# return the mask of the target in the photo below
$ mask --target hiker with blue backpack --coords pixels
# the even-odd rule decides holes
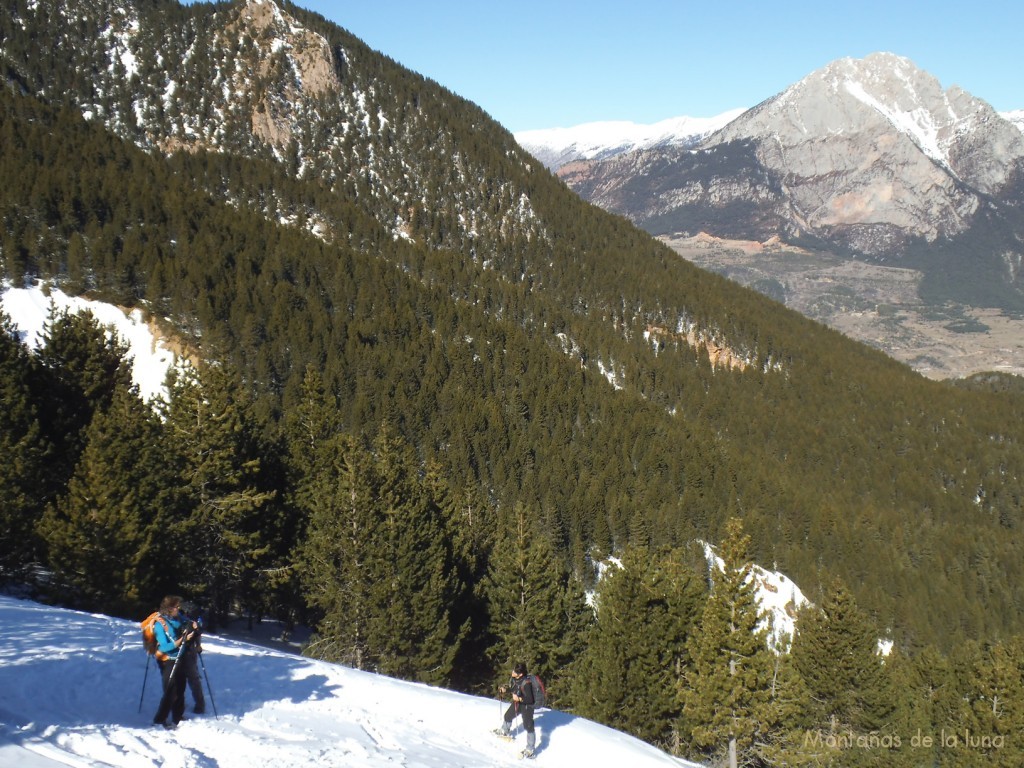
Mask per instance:
[[[512,741],[511,726],[517,716],[521,716],[523,727],[527,734],[526,748],[522,752],[522,757],[531,758],[535,756],[536,742],[534,722],[534,711],[536,706],[544,706],[544,698],[543,687],[535,676],[528,674],[526,665],[520,661],[514,666],[508,686],[501,686],[498,691],[503,695],[507,692],[511,693],[511,703],[504,714],[502,727],[495,732],[502,737]]]
[[[163,695],[153,722],[166,728],[176,727],[184,717],[187,676],[181,664],[183,654],[188,654],[190,642],[198,636],[199,628],[198,623],[187,618],[181,612],[181,598],[177,596],[166,596],[161,603],[158,617],[152,624],[155,647],[155,654],[161,673],[163,684]],[[172,718],[173,724],[167,722],[168,715]]]

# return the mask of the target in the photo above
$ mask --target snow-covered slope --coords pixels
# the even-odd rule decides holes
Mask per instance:
[[[736,109],[711,118],[676,117],[652,124],[641,124],[625,121],[611,121],[590,123],[568,128],[543,129],[516,133],[515,137],[521,146],[553,170],[576,160],[602,159],[630,151],[667,146],[691,147],[726,125],[746,110]]]
[[[412,766],[446,768],[521,765],[518,755],[526,740],[521,731],[514,745],[495,738],[489,731],[500,725],[502,705],[496,701],[395,680],[217,636],[204,637],[204,664],[217,711],[214,715],[207,695],[207,715],[193,717],[171,732],[150,724],[161,694],[155,664],[148,671],[137,623],[0,597],[0,758],[0,766],[15,768],[90,768],[98,766],[132,768],[260,768]],[[691,766],[621,732],[554,710],[542,710],[536,717],[538,745],[537,765],[602,767]]]
[[[113,330],[121,340],[128,345],[133,365],[133,381],[139,388],[140,395],[146,402],[165,393],[164,387],[167,373],[176,363],[176,356],[160,338],[156,337],[143,319],[140,310],[134,310],[129,313],[111,304],[70,296],[55,288],[44,291],[41,286],[25,289],[0,285],[0,307],[13,321],[24,343],[32,349],[37,348],[52,305],[59,311],[66,310],[73,315],[88,309],[100,324]]]

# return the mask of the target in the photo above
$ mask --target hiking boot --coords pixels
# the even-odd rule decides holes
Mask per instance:
[[[205,714],[205,705],[197,705],[193,710],[193,714],[200,715]]]
[[[535,756],[535,750],[527,748],[523,750],[520,754],[522,758],[529,759],[533,759]]]

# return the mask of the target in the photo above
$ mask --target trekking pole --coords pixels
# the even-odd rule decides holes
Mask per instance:
[[[138,712],[141,713],[145,690],[148,677],[149,663],[149,655],[147,652],[147,658],[143,685],[139,703]]]
[[[203,670],[204,677],[206,681],[207,688],[210,698],[215,718],[217,720],[218,715],[212,688],[210,685],[209,679],[202,653],[198,653],[198,657]]]

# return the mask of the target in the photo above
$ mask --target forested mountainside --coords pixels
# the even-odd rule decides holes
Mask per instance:
[[[728,518],[742,518],[753,560],[788,573],[815,600],[842,578],[878,629],[906,649],[1004,637],[1021,630],[1022,407],[1013,388],[961,388],[935,383],[760,296],[691,266],[625,220],[583,203],[476,107],[367,48],[337,27],[292,5],[255,2],[182,7],[173,2],[18,2],[0,9],[0,210],[3,277],[13,285],[37,280],[142,310],[207,364],[175,388],[164,420],[153,424],[123,393],[114,351],[69,318],[53,320],[53,339],[38,357],[16,351],[16,334],[4,328],[5,436],[5,540],[24,542],[7,554],[6,571],[44,561],[75,585],[80,603],[134,610],[167,584],[186,584],[222,605],[264,610],[299,605],[322,622],[323,652],[399,675],[424,675],[408,647],[391,647],[389,656],[347,656],[329,641],[360,618],[337,610],[357,598],[330,585],[352,583],[311,563],[351,567],[354,552],[395,564],[407,555],[427,574],[431,563],[462,562],[431,581],[433,606],[458,606],[412,643],[453,649],[433,670],[437,681],[473,685],[505,663],[509,628],[497,622],[499,585],[525,552],[544,562],[540,580],[583,589],[592,557],[642,547],[685,551],[695,539],[720,541]],[[95,529],[89,497],[115,483],[124,493],[102,530],[117,530],[129,515],[140,553],[121,584],[81,585],[95,564],[71,564]],[[338,536],[378,519],[343,517],[349,492],[386,521],[380,550]],[[227,422],[225,467],[199,466],[198,424]],[[564,672],[579,649],[552,637],[542,662]],[[403,580],[374,580],[396,591],[376,604],[412,610]],[[405,528],[384,492],[388,488],[415,508]],[[368,621],[367,637],[403,623],[394,613]],[[130,434],[136,462],[112,457],[119,437]],[[212,582],[196,579],[196,562],[211,563]],[[150,575],[142,566],[159,555],[166,569]],[[426,481],[429,503],[408,488]],[[288,574],[305,562],[306,582]],[[166,551],[180,533],[185,551]]]
[[[606,552],[631,540],[678,544],[699,535],[714,540],[727,513],[743,514],[759,561],[777,565],[813,590],[823,569],[845,575],[884,625],[901,635],[947,641],[951,625],[977,636],[1016,628],[1018,604],[1020,410],[1014,395],[966,392],[932,383],[755,295],[687,265],[627,223],[582,203],[516,147],[509,135],[472,105],[400,68],[320,18],[286,5],[297,20],[247,35],[238,28],[277,11],[271,3],[181,6],[158,2],[137,4],[16,3],[4,13],[4,266],[8,280],[55,279],[68,288],[144,307],[211,358],[232,360],[257,399],[257,412],[269,435],[299,400],[304,371],[318,369],[347,429],[358,433],[392,421],[426,459],[439,460],[454,483],[477,486],[496,505],[526,502],[554,526],[578,564],[593,545]],[[287,92],[300,80],[289,46],[311,45],[322,34],[337,92]],[[272,102],[291,134],[287,153],[259,134],[256,116]],[[402,211],[415,196],[417,207],[396,227],[396,198]],[[238,47],[223,45],[229,30],[243,41]],[[218,80],[242,71],[233,89]]]

